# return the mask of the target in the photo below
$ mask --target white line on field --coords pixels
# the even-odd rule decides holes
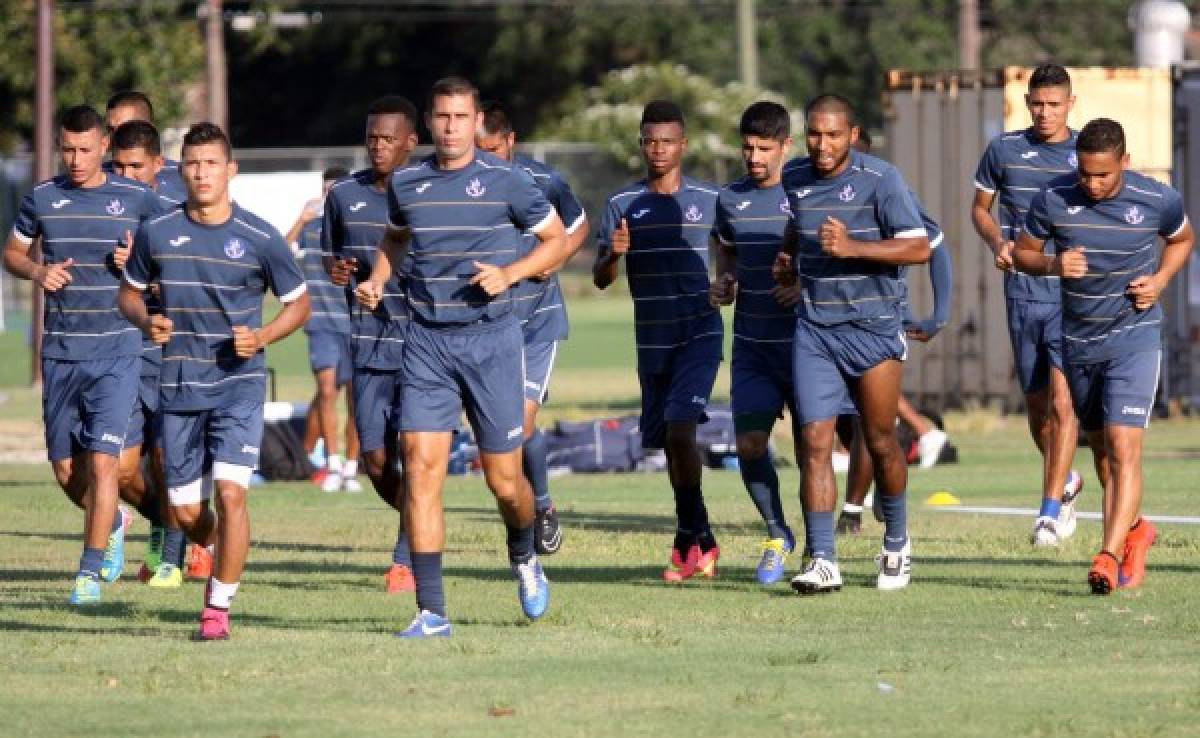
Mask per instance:
[[[977,506],[959,506],[926,506],[926,508],[934,511],[960,513],[992,515],[1019,516],[1035,517],[1040,510],[1033,508],[999,507]],[[1145,515],[1144,517],[1154,522],[1194,525],[1200,525],[1200,516]],[[1082,519],[1091,520],[1101,520],[1101,514],[1097,512],[1078,512],[1077,516]]]

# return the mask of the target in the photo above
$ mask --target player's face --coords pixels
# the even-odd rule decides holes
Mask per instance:
[[[1051,139],[1061,136],[1066,130],[1068,117],[1075,100],[1069,88],[1061,86],[1035,88],[1026,95],[1026,101],[1037,136],[1044,139]]]
[[[840,173],[848,164],[850,150],[858,142],[859,127],[850,125],[847,115],[841,112],[813,112],[807,118],[806,143],[815,171],[821,176],[828,176]]]
[[[159,155],[151,155],[141,145],[127,149],[114,149],[111,158],[113,170],[117,175],[136,180],[153,188],[156,183],[156,177],[163,165],[163,157]]]
[[[445,161],[457,161],[473,153],[475,133],[482,124],[482,114],[477,108],[474,97],[468,94],[459,95],[438,95],[432,99],[432,108],[427,115],[427,121],[438,156]]]
[[[416,137],[412,129],[412,124],[405,115],[395,113],[368,116],[366,131],[366,149],[373,169],[377,174],[386,175],[405,163],[416,145]]]
[[[228,184],[237,171],[237,164],[231,161],[220,143],[215,142],[188,146],[182,151],[181,173],[188,192],[189,204],[201,207],[208,207],[221,204],[228,201]]]
[[[668,123],[646,123],[641,128],[640,148],[649,174],[653,176],[661,176],[680,169],[683,157],[686,152],[688,142],[682,125],[676,122]]]
[[[1104,151],[1095,153],[1079,153],[1077,175],[1081,186],[1090,199],[1097,201],[1113,197],[1120,191],[1123,179],[1122,173],[1129,163],[1128,153],[1119,157],[1115,151]]]
[[[118,127],[124,123],[137,120],[145,121],[149,122],[149,118],[139,105],[122,105],[106,111],[106,124],[107,130],[111,133]]]
[[[760,184],[773,184],[779,180],[784,162],[790,149],[791,143],[790,137],[782,141],[776,139],[750,135],[742,137],[742,155],[748,176]]]
[[[512,160],[515,147],[515,133],[506,133],[488,134],[482,129],[476,134],[476,148],[508,161]]]
[[[62,166],[73,185],[82,185],[95,179],[100,171],[103,158],[108,146],[108,140],[98,127],[91,130],[78,133],[60,129],[59,147]]]

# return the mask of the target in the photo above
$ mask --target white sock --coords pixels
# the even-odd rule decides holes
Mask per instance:
[[[352,478],[357,476],[358,460],[346,460],[342,466],[342,476],[346,478]]]
[[[343,460],[341,455],[335,454],[327,457],[326,464],[326,469],[330,472],[341,474],[343,467]]]
[[[239,582],[229,583],[224,583],[217,580],[214,575],[210,581],[211,587],[207,606],[228,610],[236,593],[239,586]]]
[[[843,512],[854,514],[861,514],[863,510],[863,506],[850,503],[845,503],[843,506]]]

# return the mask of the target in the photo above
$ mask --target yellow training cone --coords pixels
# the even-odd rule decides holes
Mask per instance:
[[[960,505],[961,501],[954,495],[947,491],[939,491],[928,497],[926,501],[926,505],[937,506],[947,506]]]

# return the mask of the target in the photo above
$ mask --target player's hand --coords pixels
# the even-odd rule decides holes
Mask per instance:
[[[772,274],[773,278],[778,285],[785,287],[789,287],[796,284],[796,276],[794,268],[794,261],[792,256],[785,252],[779,252],[772,266]]]
[[[1126,290],[1126,294],[1133,302],[1135,309],[1142,311],[1149,310],[1157,301],[1166,284],[1160,282],[1156,275],[1149,275],[1139,277],[1130,282]]]
[[[1071,279],[1080,278],[1086,275],[1088,266],[1083,247],[1076,246],[1059,254],[1055,258],[1055,271],[1059,277]]]
[[[324,208],[324,202],[323,198],[315,198],[307,201],[301,213],[300,219],[307,223],[323,216]]]
[[[333,264],[330,274],[331,282],[335,285],[341,287],[348,286],[351,279],[358,269],[358,263],[357,259],[352,257],[347,259],[336,259]]]
[[[163,346],[169,341],[173,328],[173,321],[164,315],[155,314],[150,316],[148,321],[143,330],[155,345]]]
[[[626,219],[622,218],[618,227],[613,233],[611,240],[611,254],[614,259],[622,256],[629,251],[631,240],[630,230]]]
[[[1015,271],[1015,265],[1012,254],[1015,247],[1014,241],[1006,240],[994,250],[994,261],[996,268],[1002,271],[1011,272]]]
[[[927,343],[934,337],[922,327],[918,325],[914,325],[906,328],[905,331],[906,337],[923,343]]]
[[[794,307],[802,301],[803,295],[803,290],[801,286],[797,284],[793,284],[789,286],[777,286],[771,290],[770,294],[773,296],[777,303],[784,307],[789,308]]]
[[[709,296],[710,302],[713,306],[725,306],[729,305],[734,301],[737,291],[738,284],[735,276],[729,273],[725,273],[718,276],[717,279],[710,284]]]
[[[237,325],[232,327],[235,354],[240,358],[246,359],[252,357],[259,352],[263,347],[260,335],[257,329],[253,329],[246,326]]]
[[[506,291],[513,283],[505,267],[498,266],[476,261],[473,266],[478,270],[475,276],[470,280],[470,284],[478,286],[486,292],[489,296],[494,297]]]
[[[382,300],[384,289],[384,285],[372,280],[367,280],[359,284],[355,291],[355,296],[359,303],[370,310],[375,310]]]
[[[827,215],[826,221],[818,228],[818,235],[823,253],[836,258],[847,258],[851,256],[849,247],[850,241],[847,227],[842,221]]]
[[[55,293],[74,281],[68,269],[75,263],[73,258],[69,258],[62,262],[50,265],[44,265],[34,272],[33,278],[46,292]]]
[[[132,252],[133,237],[130,231],[126,230],[124,236],[122,243],[114,250],[113,257],[113,261],[118,270],[123,270]]]

